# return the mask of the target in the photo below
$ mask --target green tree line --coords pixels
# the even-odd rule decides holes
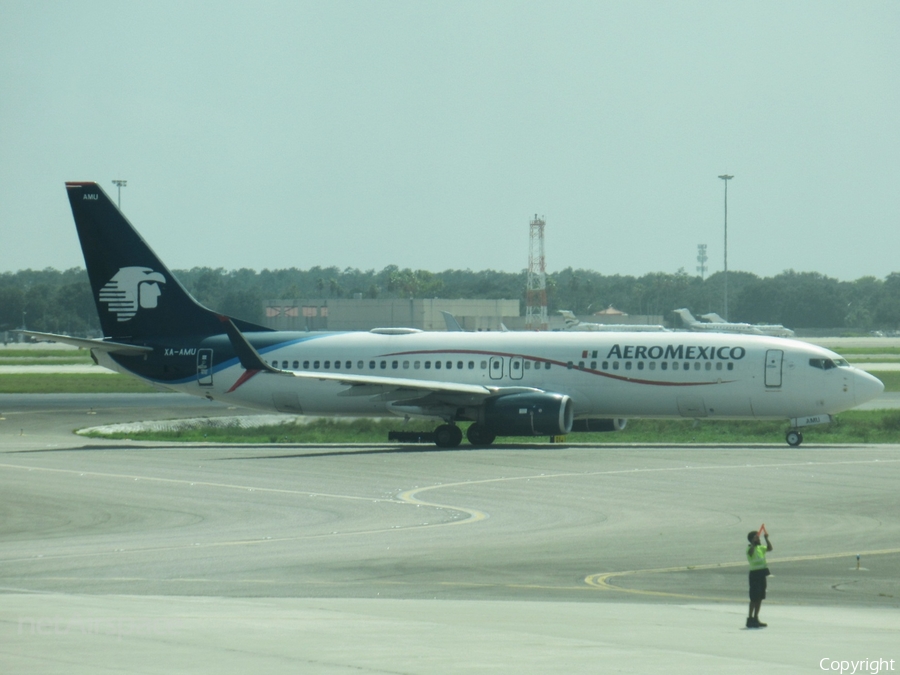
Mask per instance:
[[[433,272],[388,266],[380,271],[330,268],[262,270],[197,267],[174,272],[181,282],[203,305],[248,321],[261,322],[265,299],[352,297],[359,294],[367,298],[449,298],[483,299],[518,298],[524,313],[526,272],[451,270]],[[729,272],[729,320],[756,323],[779,323],[795,329],[839,328],[862,331],[899,329],[900,325],[900,273],[893,273],[883,279],[865,277],[848,283],[816,273],[789,270],[769,278],[745,272]],[[658,272],[640,276],[606,275],[590,270],[568,268],[547,275],[548,311],[568,309],[584,316],[611,306],[633,315],[661,315],[671,323],[673,309],[687,307],[696,315],[713,311],[724,315],[724,277],[720,272],[703,279],[680,270],[674,274]],[[95,333],[100,329],[85,270],[77,267],[63,271],[48,268],[0,274],[0,331],[25,326],[29,329],[78,335]]]

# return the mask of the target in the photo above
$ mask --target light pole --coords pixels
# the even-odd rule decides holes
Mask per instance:
[[[121,211],[121,189],[127,186],[127,180],[120,179],[116,179],[111,182],[118,187],[118,196],[117,200],[118,204],[117,203],[118,207]]]
[[[727,188],[728,182],[735,176],[724,174],[717,177],[723,180],[725,185],[724,210],[724,316],[726,323],[729,319],[728,302],[728,276],[727,253],[727,245],[728,241],[727,232]]]

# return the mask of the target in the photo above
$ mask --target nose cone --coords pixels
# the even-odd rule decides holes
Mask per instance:
[[[864,371],[858,369],[854,383],[854,397],[857,405],[867,402],[881,395],[884,390],[884,385],[879,379]]]

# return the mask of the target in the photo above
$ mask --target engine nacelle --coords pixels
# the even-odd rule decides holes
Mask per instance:
[[[570,432],[574,418],[574,404],[569,396],[551,393],[518,393],[488,399],[485,403],[483,411],[483,423],[490,432],[499,436],[562,435]]]
[[[606,432],[621,431],[625,429],[627,423],[627,419],[616,418],[614,419],[583,419],[575,420],[572,427],[572,432]]]

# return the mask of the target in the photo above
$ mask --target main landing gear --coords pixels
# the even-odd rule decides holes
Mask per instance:
[[[444,424],[437,427],[434,432],[435,443],[438,447],[447,448],[451,448],[459,446],[462,440],[463,435],[461,429],[454,424]]]
[[[438,447],[447,448],[453,448],[459,446],[462,440],[463,435],[461,429],[454,424],[448,424],[439,425],[434,432],[434,442]],[[485,447],[491,445],[497,436],[487,429],[484,425],[477,423],[473,423],[467,428],[466,437],[471,445],[477,447]]]
[[[470,425],[466,433],[467,438],[472,446],[480,447],[489,446],[495,439],[497,435],[490,431],[483,425],[477,422]]]
[[[795,429],[790,429],[786,434],[785,438],[788,445],[792,447],[796,447],[800,446],[803,440],[802,433]]]

